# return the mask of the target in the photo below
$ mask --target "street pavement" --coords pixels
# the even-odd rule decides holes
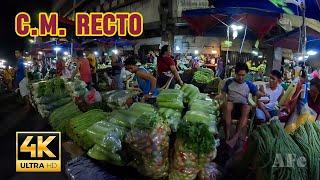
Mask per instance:
[[[18,102],[16,96],[13,94],[0,95],[0,143],[0,179],[3,180],[11,179],[16,180],[40,179],[51,180],[64,180],[68,178],[64,173],[64,165],[66,161],[70,159],[69,155],[63,151],[62,154],[62,172],[58,173],[19,173],[15,172],[15,162],[16,158],[15,151],[15,141],[16,131],[51,131],[50,127],[47,120],[42,119],[38,113],[33,110],[29,112],[25,112],[22,104]]]

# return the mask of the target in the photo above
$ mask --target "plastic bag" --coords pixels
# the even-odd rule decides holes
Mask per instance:
[[[160,108],[158,111],[160,115],[164,118],[164,121],[168,123],[170,127],[173,132],[176,132],[179,124],[181,120],[181,112],[173,109],[165,108]]]
[[[197,175],[204,166],[206,163],[211,162],[209,161],[213,159],[213,153],[208,155],[203,154],[199,156],[195,153],[190,150],[184,148],[184,144],[182,139],[177,139],[174,145],[174,153],[172,162],[171,167],[171,171],[169,175],[169,180],[192,180],[196,179]]]
[[[218,165],[214,163],[208,163],[199,173],[197,177],[197,180],[215,180],[220,179],[222,178],[222,174],[218,169]]]
[[[98,102],[101,102],[102,99],[100,93],[93,88],[92,90],[88,91],[85,95],[85,102],[90,105]]]
[[[123,161],[120,154],[117,153],[122,150],[122,141],[124,137],[125,133],[125,129],[123,128],[108,122],[104,121],[99,121],[87,129],[86,132],[91,141],[95,143],[94,147],[88,151],[88,155],[93,158],[99,160],[103,160],[116,165],[123,165]]]
[[[169,153],[169,134],[170,130],[168,126],[162,123],[158,123],[154,129],[144,130],[137,129],[133,129],[126,135],[125,141],[128,145],[129,149],[129,153],[133,158],[131,165],[137,169],[142,175],[156,179],[167,176],[168,175],[169,163],[168,157]]]
[[[300,127],[300,126],[306,124],[304,123],[308,121],[311,122],[315,122],[317,115],[317,113],[306,104],[302,107],[300,114],[298,114],[296,108],[295,110],[292,114],[288,122],[285,127],[285,131],[288,133],[292,133],[293,132]]]

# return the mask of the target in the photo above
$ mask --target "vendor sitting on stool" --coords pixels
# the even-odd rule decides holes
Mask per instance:
[[[142,91],[144,95],[158,96],[158,91],[156,87],[156,78],[149,73],[148,72],[147,70],[142,67],[139,67],[135,64],[137,64],[137,61],[133,58],[135,57],[130,57],[125,60],[125,68],[130,72],[135,74],[137,78],[137,80],[139,87]]]
[[[237,63],[235,69],[235,78],[230,78],[232,79],[227,80],[222,90],[221,94],[216,97],[216,99],[223,99],[226,97],[227,102],[225,102],[224,111],[223,111],[225,123],[225,133],[226,143],[232,148],[234,147],[238,140],[240,136],[245,138],[247,133],[246,128],[248,120],[248,116],[250,111],[250,106],[248,100],[250,92],[254,96],[258,95],[261,96],[257,88],[253,83],[249,81],[245,81],[245,77],[248,72],[248,66],[244,63]],[[236,113],[239,112],[240,116],[239,122],[237,126],[237,130],[234,136],[231,138],[230,132],[231,128],[232,120],[232,113]],[[241,139],[244,140],[246,139]]]
[[[281,72],[277,70],[273,70],[270,75],[269,82],[265,90],[264,87],[260,87],[260,91],[265,95],[259,99],[258,102],[258,107],[256,110],[256,119],[257,119],[263,122],[277,115],[276,105],[277,105],[279,100],[283,94],[284,90],[282,86],[280,85],[281,81]]]

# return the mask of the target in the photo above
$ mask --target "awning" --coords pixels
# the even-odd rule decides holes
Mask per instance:
[[[284,0],[210,0],[210,2],[214,7],[219,8],[231,7],[244,8],[251,8],[263,10],[267,12],[279,13],[282,14],[286,13],[289,14],[300,15],[301,17],[301,11],[296,5],[289,3],[284,2]],[[306,17],[318,20],[320,20],[320,0],[305,0],[306,8]]]
[[[224,8],[212,8],[191,10],[183,11],[182,14],[183,17],[191,26],[197,33],[202,35],[204,34],[218,24],[223,24],[219,21],[229,25],[232,23],[240,23],[248,26],[248,28],[251,32],[255,33],[258,38],[260,39],[264,37],[277,23],[280,16],[280,14],[251,8],[241,8],[228,7]]]
[[[276,47],[280,47],[284,48],[291,49],[294,51],[298,51],[299,50],[300,32],[300,28],[299,28],[294,29],[294,30],[279,36],[277,36],[266,41],[265,42],[273,45]],[[320,50],[320,33],[316,31],[309,27],[307,27],[307,35],[306,33],[307,39],[307,50],[313,49],[317,49]]]

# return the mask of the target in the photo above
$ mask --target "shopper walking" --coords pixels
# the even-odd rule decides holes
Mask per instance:
[[[87,85],[87,89],[91,89],[92,76],[91,75],[90,65],[88,59],[84,57],[83,56],[83,52],[84,51],[80,50],[76,52],[77,57],[76,60],[76,68],[73,73],[71,77],[71,79],[75,79],[74,78],[77,73],[80,73],[80,79],[86,83]]]

